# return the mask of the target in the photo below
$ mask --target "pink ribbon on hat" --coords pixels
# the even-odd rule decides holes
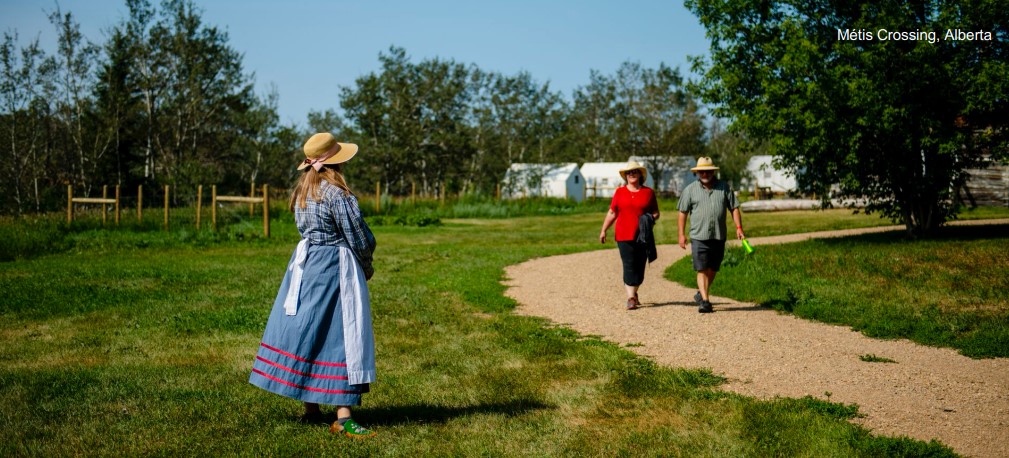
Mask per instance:
[[[327,160],[336,154],[340,150],[331,150],[322,156],[314,159],[306,158],[304,164],[311,165],[318,173],[325,164],[323,162]]]

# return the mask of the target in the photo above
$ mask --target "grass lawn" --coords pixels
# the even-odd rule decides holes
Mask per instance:
[[[764,305],[805,318],[849,326],[869,336],[883,338],[906,338],[926,345],[951,347],[970,357],[1009,357],[1009,224],[972,227],[946,227],[939,238],[909,242],[901,231],[842,238],[813,240],[792,244],[759,246],[753,255],[745,256],[740,248],[730,248],[712,290],[713,294]],[[670,267],[665,277],[696,288],[696,276],[688,256]],[[980,214],[987,216],[1005,216],[1001,211],[985,210]]]
[[[376,274],[371,286],[377,342],[379,379],[354,417],[380,433],[374,440],[352,441],[328,434],[326,425],[297,425],[300,403],[261,391],[247,383],[251,364],[279,283],[297,238],[288,214],[274,222],[272,239],[209,236],[202,233],[84,231],[65,238],[65,252],[0,263],[0,362],[0,456],[73,455],[560,456],[953,456],[950,450],[937,443],[874,436],[847,421],[858,409],[808,398],[759,401],[718,390],[721,379],[705,371],[662,368],[615,345],[531,318],[511,315],[515,303],[503,296],[502,267],[535,257],[602,248],[596,239],[603,214],[561,216],[447,221],[438,227],[377,226]],[[756,236],[763,225],[769,233],[783,223],[800,231],[879,223],[877,218],[859,216],[852,222],[828,212],[813,218],[809,225],[789,224],[779,216],[754,214],[747,220]],[[675,224],[660,225],[659,241],[675,242]]]

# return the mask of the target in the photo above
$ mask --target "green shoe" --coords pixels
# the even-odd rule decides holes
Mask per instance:
[[[353,419],[349,419],[341,426],[338,421],[333,423],[331,428],[331,432],[335,433],[339,432],[348,437],[353,438],[364,438],[376,436],[376,433],[358,424]]]

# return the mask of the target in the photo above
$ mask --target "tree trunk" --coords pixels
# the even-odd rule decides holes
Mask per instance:
[[[944,221],[941,215],[942,210],[937,204],[923,203],[908,203],[904,208],[908,209],[903,212],[904,224],[907,232],[910,237],[915,239],[932,237],[936,235],[940,226]]]

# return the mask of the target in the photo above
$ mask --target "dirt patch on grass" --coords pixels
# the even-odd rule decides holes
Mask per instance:
[[[950,349],[926,347],[906,340],[881,340],[869,338],[846,327],[808,321],[751,304],[713,296],[714,314],[699,314],[692,298],[695,291],[664,279],[661,274],[671,264],[689,253],[676,246],[659,246],[659,259],[649,266],[639,295],[643,308],[626,312],[619,256],[615,249],[536,259],[506,268],[507,295],[519,303],[516,314],[544,317],[584,334],[597,335],[670,367],[707,368],[728,379],[724,389],[760,398],[812,396],[835,402],[858,404],[865,417],[855,420],[879,434],[938,440],[965,455],[981,457],[1009,457],[1009,359],[973,360]],[[756,244],[786,243],[817,237],[832,237],[895,229],[891,227],[836,231],[751,239]],[[861,361],[860,356],[870,354],[896,361],[889,364]],[[718,294],[717,279],[711,293]]]

